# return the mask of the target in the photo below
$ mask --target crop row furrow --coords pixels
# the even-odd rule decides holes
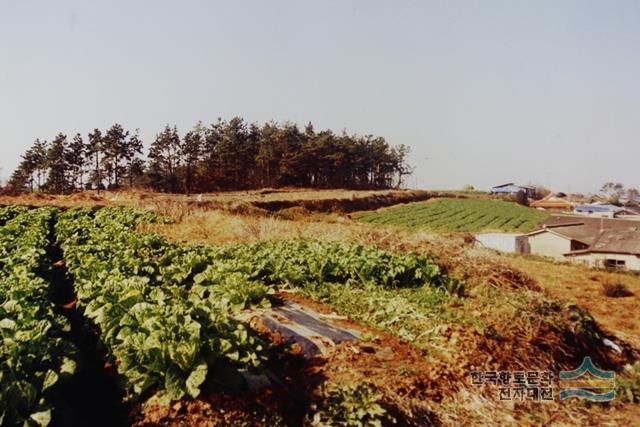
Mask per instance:
[[[509,202],[497,200],[459,199],[434,199],[427,202],[417,202],[386,209],[378,212],[366,212],[354,214],[355,219],[367,222],[442,232],[462,231],[473,232],[486,230],[499,231],[519,231],[526,232],[536,227],[545,217],[545,213]]]
[[[2,367],[0,374],[0,418],[2,425],[15,426],[31,425],[46,426],[51,422],[54,408],[51,397],[63,379],[67,379],[75,373],[77,350],[65,337],[71,328],[67,319],[55,311],[55,304],[50,300],[51,286],[46,277],[51,267],[46,251],[50,244],[50,226],[57,212],[51,207],[31,210],[17,208],[9,215],[6,210],[2,212],[5,218],[12,217],[0,229],[0,333],[2,340],[0,347],[0,359]]]

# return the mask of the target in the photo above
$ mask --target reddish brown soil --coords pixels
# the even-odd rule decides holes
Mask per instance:
[[[279,404],[273,400],[272,394],[268,392],[260,396],[254,396],[244,397],[235,395],[213,394],[196,400],[175,402],[169,406],[165,406],[149,401],[132,425],[136,427],[149,426],[201,426],[206,427],[239,426],[283,426],[288,424],[278,415]]]
[[[309,359],[303,359],[296,350],[295,346],[285,346],[279,334],[271,332],[259,322],[254,321],[250,324],[264,336],[269,338],[274,346],[274,353],[266,366],[278,379],[272,386],[257,393],[251,393],[246,390],[232,394],[213,392],[197,400],[179,402],[167,407],[150,402],[138,409],[135,426],[199,425],[206,426],[241,425],[263,426],[280,425],[301,425],[309,407],[318,401],[325,387],[330,384],[340,386],[368,383],[384,394],[382,405],[397,419],[399,425],[417,426],[434,421],[435,416],[425,401],[440,401],[446,394],[454,392],[448,387],[455,382],[446,380],[446,366],[432,366],[418,349],[382,331],[361,325],[353,321],[340,319],[336,321],[348,327],[362,331],[375,338],[368,342],[347,342],[338,344],[330,354]],[[279,296],[324,313],[332,313],[331,309],[301,296],[281,292]]]

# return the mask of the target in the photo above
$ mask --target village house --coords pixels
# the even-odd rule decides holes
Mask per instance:
[[[614,218],[620,215],[629,214],[624,208],[613,205],[607,204],[589,204],[587,205],[576,205],[574,208],[574,213],[581,215],[595,216],[597,217]]]
[[[536,188],[532,186],[527,186],[517,185],[513,183],[504,184],[492,187],[490,192],[493,194],[501,194],[512,195],[514,196],[519,193],[522,192],[527,195],[527,197],[536,197]]]
[[[591,245],[587,248],[570,252],[565,255],[570,261],[584,264],[593,267],[635,270],[640,272],[640,230],[603,230]]]
[[[621,217],[628,216],[628,215],[636,217],[640,217],[640,206],[628,206],[630,205],[623,207],[626,212],[625,214],[618,215]]]
[[[591,227],[586,226],[581,222],[577,222],[560,225],[553,225],[528,233],[528,241],[529,253],[553,258],[557,260],[565,260],[565,254],[574,251],[586,249],[595,241],[597,234]]]
[[[527,234],[528,239],[527,248],[531,254],[546,256],[561,261],[567,261],[580,263],[593,267],[640,270],[640,222],[608,219],[585,218],[585,221],[577,221],[568,217],[556,217],[555,221]]]
[[[569,211],[573,210],[574,205],[569,199],[565,193],[551,193],[540,200],[534,201],[528,205],[533,208],[540,209],[558,211]]]

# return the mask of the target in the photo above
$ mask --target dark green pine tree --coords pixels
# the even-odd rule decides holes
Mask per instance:
[[[183,173],[184,177],[183,181],[184,185],[184,189],[188,195],[194,190],[194,186],[198,179],[197,172],[204,140],[203,135],[204,131],[200,122],[198,123],[195,128],[184,136],[181,146],[180,156],[183,167]]]
[[[68,174],[69,168],[66,155],[67,143],[66,135],[59,133],[51,143],[47,155],[48,175],[46,185],[48,192],[55,194],[60,194],[67,193],[71,187],[68,178]]]
[[[128,180],[128,186],[133,187],[136,182],[140,179],[144,172],[144,163],[139,156],[142,154],[143,148],[143,143],[139,136],[139,129],[136,129],[134,134],[129,139],[125,141],[122,152],[122,156],[126,163],[126,169],[125,173]]]
[[[34,143],[21,157],[21,162],[10,180],[9,185],[15,191],[24,191],[27,189],[32,192],[34,191],[36,186],[38,190],[42,190],[42,181],[43,177],[46,173],[47,165],[47,143],[37,139]]]
[[[69,183],[72,190],[83,189],[84,168],[86,163],[85,146],[82,136],[79,133],[75,135],[66,152],[66,159],[69,170]]]
[[[179,165],[181,146],[179,135],[175,126],[172,128],[167,124],[163,131],[157,135],[155,140],[151,145],[149,153],[148,180],[152,188],[159,191],[164,191],[175,192],[179,191],[178,178],[177,174]]]
[[[37,138],[31,149],[33,158],[34,172],[36,176],[36,181],[38,191],[42,191],[45,183],[45,177],[47,172],[48,164],[48,153],[49,147],[47,141],[41,141]]]
[[[29,177],[26,171],[22,168],[18,167],[14,171],[8,181],[6,188],[3,189],[3,192],[6,191],[12,194],[17,194],[26,191]]]
[[[27,150],[21,157],[21,162],[15,175],[15,181],[12,177],[13,186],[23,189],[28,185],[29,192],[34,192],[34,177],[37,165],[33,147]]]
[[[101,159],[103,151],[103,139],[102,132],[96,128],[93,132],[88,134],[88,141],[85,149],[85,153],[88,163],[91,163],[92,170],[89,181],[98,192],[103,186],[103,180],[101,168]]]
[[[109,186],[113,188],[119,188],[120,184],[120,175],[121,177],[123,167],[121,163],[126,154],[127,140],[129,132],[124,130],[120,124],[116,123],[112,127],[108,129],[103,139],[103,158],[108,177]]]

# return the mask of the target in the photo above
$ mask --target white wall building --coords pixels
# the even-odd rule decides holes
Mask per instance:
[[[550,257],[559,261],[567,261],[585,264],[592,267],[634,270],[640,271],[640,229],[635,228],[619,229],[605,229],[579,223],[550,226],[535,231],[528,234],[528,243],[531,254]]]
[[[527,242],[527,236],[522,234],[510,233],[482,233],[474,236],[477,243],[484,247],[497,250],[501,252],[514,253],[529,253]]]

